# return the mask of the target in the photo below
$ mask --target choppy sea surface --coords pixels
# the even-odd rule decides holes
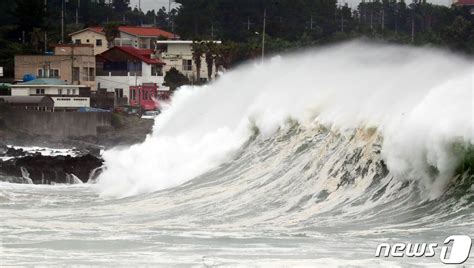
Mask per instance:
[[[474,237],[474,180],[471,161],[474,154],[472,59],[433,49],[350,42],[335,46],[277,57],[262,63],[246,64],[224,75],[211,84],[200,87],[184,87],[176,92],[171,103],[156,120],[154,130],[144,143],[104,152],[105,168],[98,178],[84,184],[62,185],[37,185],[0,182],[0,266],[85,266],[236,267],[445,267],[440,258],[445,239],[453,234]],[[437,243],[434,257],[375,257],[376,249],[380,243]],[[474,267],[474,249],[469,258],[461,267]]]

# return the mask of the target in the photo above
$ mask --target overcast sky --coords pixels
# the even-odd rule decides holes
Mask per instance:
[[[169,0],[141,0],[141,7],[144,12],[148,11],[153,9],[158,10],[162,7],[165,6],[166,9],[168,9]],[[339,0],[339,3],[348,3],[350,7],[355,8],[361,0]],[[452,0],[428,0],[428,2],[441,5],[450,5],[452,2]],[[138,7],[139,0],[130,0],[132,8],[136,6]],[[407,1],[405,2],[410,4],[411,0],[404,0]],[[171,8],[175,7],[174,3]]]

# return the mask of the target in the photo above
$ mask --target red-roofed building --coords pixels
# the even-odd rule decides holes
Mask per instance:
[[[160,39],[178,39],[179,36],[155,27],[122,26],[118,27],[121,35],[114,40],[114,46],[131,46],[136,48],[155,49],[155,42]],[[90,44],[94,45],[94,52],[96,55],[102,53],[108,49],[108,45],[106,39],[105,34],[102,27],[90,27],[70,34],[72,41],[76,44]]]
[[[141,95],[137,89],[135,94],[131,94],[131,88],[135,89],[139,88],[143,85],[160,85],[164,82],[163,75],[163,63],[160,59],[156,57],[154,51],[150,49],[141,49],[133,47],[125,47],[115,46],[100,54],[96,55],[96,80],[98,89],[105,89],[109,92],[114,92],[116,101],[115,106],[135,105],[138,103],[142,106],[146,104],[148,105],[142,109],[150,109],[150,104],[154,103],[152,99],[159,94],[155,92],[152,94]]]
[[[474,0],[459,0],[454,3],[454,6],[461,7],[466,7],[470,10],[470,14],[473,15],[474,15]]]

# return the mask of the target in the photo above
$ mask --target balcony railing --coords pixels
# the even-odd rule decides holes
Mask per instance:
[[[126,70],[109,71],[103,70],[97,70],[96,72],[96,76],[135,76],[142,76],[142,72],[140,71],[136,71],[138,72],[132,71],[130,72]]]

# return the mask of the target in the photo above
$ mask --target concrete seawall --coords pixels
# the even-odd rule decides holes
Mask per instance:
[[[111,113],[77,112],[50,112],[18,110],[14,109],[3,116],[6,127],[15,130],[32,134],[41,135],[47,135],[58,138],[62,138],[88,136],[96,136],[98,127],[106,127],[111,125]]]

